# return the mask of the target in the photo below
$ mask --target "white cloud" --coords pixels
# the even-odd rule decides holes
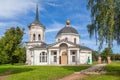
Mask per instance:
[[[53,22],[53,23],[47,26],[50,28],[46,29],[46,33],[59,31],[59,30],[65,26],[65,25],[57,22]]]
[[[80,42],[85,45],[90,44],[91,45],[95,45],[97,43],[95,42],[97,41],[93,40],[81,39]]]
[[[54,7],[60,6],[60,4],[58,4],[55,2],[49,2],[49,1],[45,3],[48,5]]]
[[[73,20],[78,21],[86,22],[90,21],[90,18],[89,14],[81,13],[77,13],[71,16],[72,21]]]
[[[24,14],[28,13],[29,10],[35,10],[31,8],[35,8],[36,6],[34,5],[36,5],[34,0],[0,0],[0,18],[4,19],[5,18],[14,18],[18,17],[19,14]],[[43,9],[40,5],[39,8],[41,11]]]
[[[4,37],[4,32],[11,27],[22,26],[22,24],[15,22],[0,22],[0,31],[1,29],[0,34],[0,39],[3,35]],[[9,25],[9,26],[8,27],[8,25]]]
[[[14,27],[18,26],[22,27],[26,25],[24,25],[14,21],[10,21],[12,22],[0,22],[0,29],[5,29],[10,27]],[[8,27],[8,25],[9,25],[9,26]]]
[[[86,30],[86,27],[79,25],[70,25],[73,27],[78,30]]]
[[[86,33],[83,34],[82,32],[80,35],[82,37],[89,37],[89,35],[86,31]]]
[[[54,32],[58,31],[64,27],[65,27],[65,24],[54,21],[54,22],[49,25],[48,24],[48,29],[46,29],[47,34],[49,32]],[[70,25],[73,27],[78,30],[85,30],[85,28],[77,25]]]

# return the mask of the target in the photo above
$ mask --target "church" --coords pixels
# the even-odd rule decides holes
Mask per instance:
[[[38,9],[38,5],[37,4],[36,10],[36,14],[35,21],[30,24],[29,27],[29,40],[30,41],[26,42],[26,64],[29,65],[73,65],[88,64],[88,60],[89,60],[89,64],[92,64],[92,50],[90,48],[80,45],[80,36],[76,29],[71,26],[69,20],[67,20],[65,26],[59,31],[58,32],[55,38],[56,41],[51,44],[47,44],[45,41],[45,29],[46,29],[44,25],[39,21]]]

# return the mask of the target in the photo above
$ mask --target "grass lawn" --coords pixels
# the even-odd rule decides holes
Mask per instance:
[[[87,68],[90,66],[27,66],[13,65],[15,66],[9,65],[0,65],[0,75],[1,75],[5,72],[11,70],[13,71],[13,73],[9,75],[8,76],[7,80],[58,80],[58,79],[70,74],[71,74],[76,71],[79,71]]]
[[[108,74],[100,75],[87,75],[89,76],[84,79],[85,80],[120,80],[120,62],[112,62],[112,63],[107,65],[104,69],[109,72]]]

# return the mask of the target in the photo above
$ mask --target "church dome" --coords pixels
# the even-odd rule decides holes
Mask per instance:
[[[57,34],[57,36],[58,36],[63,33],[71,33],[78,34],[77,30],[74,28],[70,26],[70,21],[68,19],[66,22],[66,26],[60,30]]]

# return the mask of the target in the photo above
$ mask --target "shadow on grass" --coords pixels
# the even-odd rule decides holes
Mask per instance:
[[[106,66],[104,69],[108,71],[120,71],[120,66]]]
[[[20,73],[27,72],[34,70],[34,68],[22,67],[6,67],[8,68],[4,67],[6,68],[3,67],[1,68],[0,69],[1,73],[0,76],[7,76],[12,74],[16,74]]]
[[[83,66],[62,66],[62,68],[72,71],[77,72],[75,71],[80,71],[86,69],[90,67],[90,65],[83,65],[85,66],[81,65]]]

